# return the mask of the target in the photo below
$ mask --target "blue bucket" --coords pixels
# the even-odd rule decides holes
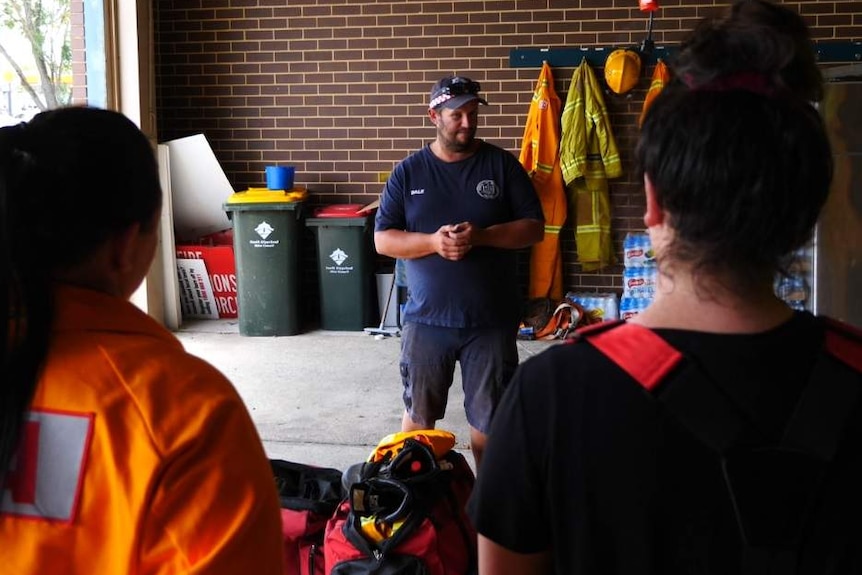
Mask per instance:
[[[295,168],[291,166],[268,166],[265,168],[266,176],[266,184],[268,189],[275,190],[289,190],[293,188],[294,182]]]

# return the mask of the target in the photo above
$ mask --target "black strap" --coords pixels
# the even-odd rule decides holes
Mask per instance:
[[[858,375],[826,353],[822,353],[815,364],[808,384],[804,391],[786,428],[782,442],[783,446],[815,454],[825,461],[832,461],[846,425],[859,399],[860,391],[858,380]]]
[[[792,575],[797,573],[798,556],[795,550],[782,548],[775,549],[745,546],[742,553],[741,571],[742,575]]]
[[[742,572],[747,575],[793,575],[797,573],[799,547],[829,464],[834,457],[846,426],[859,401],[859,373],[845,361],[840,361],[830,353],[828,343],[819,356],[789,420],[778,445],[755,449],[739,448],[738,439],[751,423],[749,416],[692,360],[683,356],[655,332],[637,324],[617,324],[578,334],[608,357],[646,389],[691,433],[720,457],[725,480],[736,514],[743,545]],[[824,323],[829,344],[830,323]],[[846,360],[846,349],[838,356]]]
[[[691,361],[685,361],[675,372],[669,381],[664,382],[654,395],[680,423],[701,441],[717,453],[723,453],[736,441],[749,424],[747,417],[720,388],[704,375],[701,369]]]

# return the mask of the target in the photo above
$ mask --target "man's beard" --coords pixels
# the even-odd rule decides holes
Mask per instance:
[[[444,137],[443,140],[444,147],[451,152],[463,152],[470,151],[474,145],[476,129],[472,129],[467,131],[459,131],[452,137]],[[456,136],[461,134],[467,137],[463,140],[459,140]]]

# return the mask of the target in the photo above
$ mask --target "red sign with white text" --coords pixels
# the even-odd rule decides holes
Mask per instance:
[[[233,247],[228,245],[205,246],[201,245],[177,245],[176,250],[176,258],[181,259],[203,259],[205,263],[215,298],[219,318],[236,318],[238,314],[237,297],[237,285]]]

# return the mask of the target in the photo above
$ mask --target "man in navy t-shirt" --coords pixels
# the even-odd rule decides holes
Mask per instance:
[[[516,339],[521,303],[516,280],[516,251],[542,240],[544,223],[541,206],[530,179],[512,153],[476,138],[479,105],[488,103],[479,95],[480,83],[458,76],[440,79],[431,90],[428,115],[436,130],[436,139],[398,164],[384,187],[375,223],[375,245],[378,253],[405,260],[409,295],[403,313],[401,364],[405,409],[401,431],[432,428],[444,415],[456,361],[460,362],[467,419],[471,429],[471,447],[478,467],[492,414],[518,362]]]

